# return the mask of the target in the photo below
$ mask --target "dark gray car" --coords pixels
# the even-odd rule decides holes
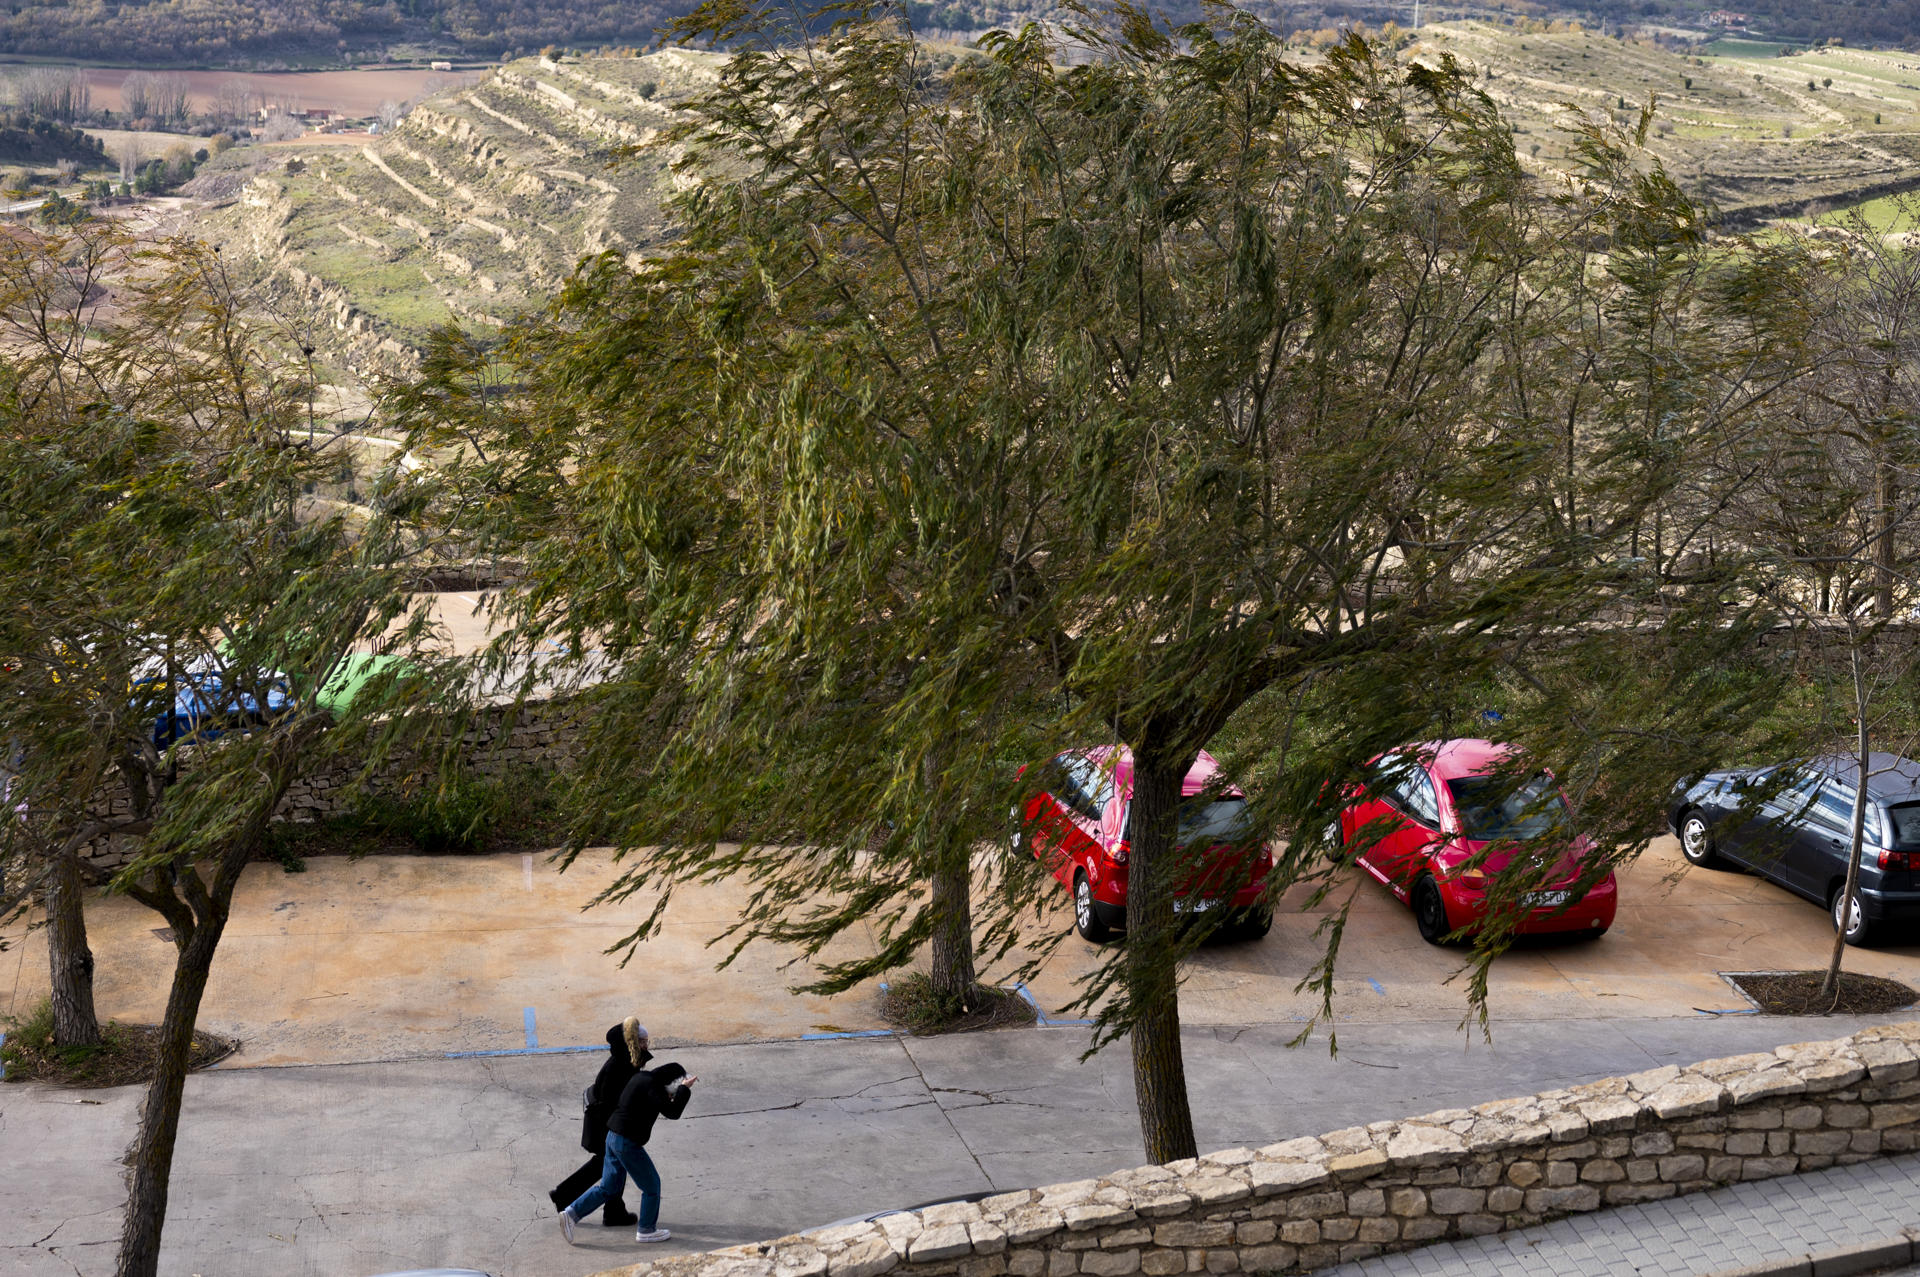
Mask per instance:
[[[1690,787],[1678,788],[1666,815],[1688,861],[1704,867],[1725,861],[1735,863],[1828,908],[1836,929],[1844,930],[1847,943],[1863,944],[1887,925],[1920,921],[1920,763],[1890,753],[1869,754],[1861,868],[1851,907],[1840,898],[1845,880],[1859,770],[1854,757],[1824,756],[1771,767],[1710,773]]]

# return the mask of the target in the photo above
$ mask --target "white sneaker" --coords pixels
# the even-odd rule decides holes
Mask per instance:
[[[569,1245],[575,1244],[575,1228],[577,1222],[568,1210],[562,1210],[558,1215],[560,1227]]]
[[[661,1242],[668,1240],[671,1235],[670,1230],[663,1228],[656,1228],[652,1230],[637,1230],[635,1236],[636,1242],[646,1243]]]

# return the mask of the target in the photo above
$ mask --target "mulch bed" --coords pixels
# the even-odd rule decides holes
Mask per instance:
[[[103,1088],[150,1082],[156,1065],[159,1025],[129,1025],[112,1022],[102,1026],[103,1048],[76,1059],[67,1058],[65,1053],[20,1040],[10,1032],[7,1041],[6,1081],[37,1081],[78,1088]],[[239,1040],[196,1029],[189,1059],[190,1072],[206,1068],[234,1053],[241,1046]]]
[[[1822,996],[1820,989],[1826,974],[1823,970],[1729,974],[1727,978],[1770,1015],[1878,1014],[1903,1009],[1920,1000],[1920,993],[1898,981],[1848,972],[1840,973],[1837,999],[1832,989]]]
[[[942,1008],[924,974],[910,973],[892,981],[880,994],[880,1013],[890,1023],[922,1036],[1031,1025],[1036,1015],[1034,1007],[1016,992],[978,984],[959,1009]]]

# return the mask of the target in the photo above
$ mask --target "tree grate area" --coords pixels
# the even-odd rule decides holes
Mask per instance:
[[[60,1049],[52,1044],[52,1016],[44,1001],[34,1014],[8,1025],[4,1047],[0,1047],[7,1082],[35,1081],[80,1088],[102,1088],[144,1083],[153,1078],[158,1052],[159,1026],[109,1022],[101,1026],[102,1044],[97,1048]],[[192,1072],[209,1067],[239,1050],[240,1041],[203,1030],[195,1030],[187,1067]]]
[[[1033,1024],[1035,1017],[1034,1007],[1016,992],[976,983],[965,997],[949,1001],[941,996],[924,974],[916,972],[899,977],[882,990],[880,1008],[884,1019],[919,1036],[971,1031]]]
[[[1840,973],[1837,990],[1820,991],[1827,972],[1820,970],[1777,972],[1729,973],[1724,976],[1768,1015],[1876,1014],[1905,1008],[1920,1000],[1920,994],[1905,984],[1886,978],[1844,972]]]

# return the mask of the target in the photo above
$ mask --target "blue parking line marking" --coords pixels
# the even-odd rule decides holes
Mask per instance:
[[[1375,993],[1385,997],[1385,991],[1383,987],[1377,979],[1369,977],[1367,982]]]
[[[534,1007],[529,1006],[523,1009],[523,1018],[525,1034],[525,1044],[527,1048],[539,1048],[536,1027],[536,1015]]]
[[[1017,982],[1013,990],[1034,1008],[1037,1027],[1081,1027],[1093,1025],[1093,1021],[1088,1019],[1055,1019],[1048,1016],[1031,991],[1024,982]]]
[[[875,1030],[823,1032],[800,1035],[799,1041],[811,1041],[858,1038],[889,1037],[896,1035],[893,1030],[879,1029]]]
[[[1719,1009],[1697,1008],[1693,1009],[1699,1014],[1718,1017],[1732,1015],[1756,1015],[1760,1013],[1757,1008],[1741,1008]]]
[[[593,1045],[545,1047],[449,1052],[443,1053],[442,1058],[446,1059],[492,1057],[546,1055],[603,1052],[607,1050],[606,1044]]]

